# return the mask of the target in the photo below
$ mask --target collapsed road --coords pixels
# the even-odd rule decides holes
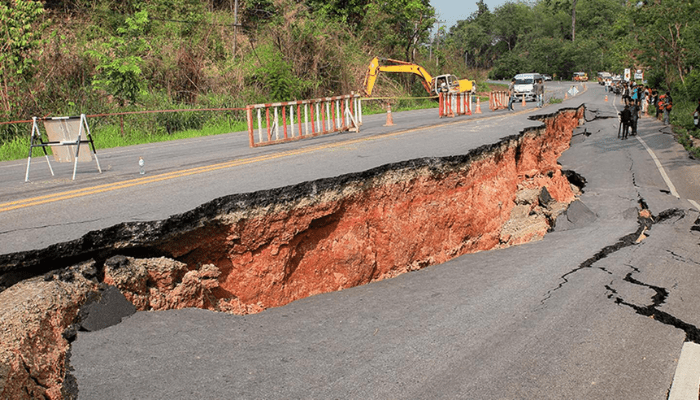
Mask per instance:
[[[411,160],[336,178],[219,199],[194,211],[161,222],[128,223],[82,237],[79,245],[59,244],[40,251],[6,254],[2,265],[13,268],[35,264],[38,270],[50,269],[47,259],[73,265],[17,284],[1,293],[8,299],[3,315],[21,310],[51,309],[34,319],[25,316],[22,323],[36,329],[23,342],[25,352],[15,350],[15,379],[23,379],[31,393],[91,398],[349,397],[353,398],[426,397],[501,398],[609,398],[658,398],[667,392],[682,342],[696,337],[692,308],[682,300],[696,297],[697,213],[680,199],[670,198],[640,155],[606,138],[611,113],[592,111],[584,128],[576,129],[583,109],[565,110],[542,119],[546,125],[459,156]],[[110,298],[128,316],[131,304],[142,310],[193,307],[206,308],[137,313],[120,323],[99,321],[105,313],[91,311]],[[60,365],[72,340],[70,363],[53,371],[36,370],[38,364]],[[95,280],[117,286],[121,293],[107,289],[95,298]],[[246,314],[277,306],[258,314],[238,316],[209,310]],[[545,236],[542,240],[522,246],[512,246]],[[458,258],[460,254],[503,247]],[[53,343],[64,341],[64,349],[51,348]],[[90,296],[87,308],[77,309]],[[407,270],[414,272],[385,280]]]

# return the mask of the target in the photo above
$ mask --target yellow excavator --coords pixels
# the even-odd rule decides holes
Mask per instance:
[[[446,74],[433,77],[421,66],[411,63],[397,60],[387,59],[382,59],[375,57],[370,63],[364,79],[363,89],[366,96],[371,96],[379,72],[388,72],[411,73],[415,74],[422,78],[421,82],[429,94],[433,96],[443,91],[453,93],[474,92],[475,88],[475,81],[465,79],[459,81],[454,75]]]

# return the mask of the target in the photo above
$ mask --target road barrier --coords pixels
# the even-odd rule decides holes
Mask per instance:
[[[471,115],[472,113],[471,107],[472,97],[471,93],[439,93],[439,117],[454,117],[458,115]]]
[[[489,95],[489,110],[494,111],[508,108],[507,107],[508,101],[508,91],[491,91]]]
[[[43,118],[33,117],[28,160],[24,182],[28,182],[33,148],[38,147],[42,148],[50,171],[53,177],[54,173],[46,148],[50,146],[56,162],[70,162],[74,164],[72,180],[75,180],[78,162],[91,162],[94,155],[98,171],[102,172],[85,114],[78,116]],[[48,140],[45,141],[37,121],[42,121]]]
[[[250,147],[255,147],[292,141],[337,132],[353,130],[359,133],[359,127],[362,123],[362,113],[360,96],[355,94],[341,96],[329,97],[309,100],[252,105],[246,106]]]

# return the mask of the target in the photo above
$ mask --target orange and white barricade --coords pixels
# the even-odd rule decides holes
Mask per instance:
[[[471,106],[472,98],[471,93],[439,93],[439,117],[453,117],[461,115],[472,115],[472,110]]]
[[[246,106],[250,147],[255,147],[292,141],[337,132],[353,130],[359,133],[359,127],[362,123],[362,113],[360,96],[355,94],[340,96],[308,100],[251,105]]]
[[[508,108],[507,107],[508,101],[508,92],[502,91],[491,91],[489,95],[489,110],[494,111]]]

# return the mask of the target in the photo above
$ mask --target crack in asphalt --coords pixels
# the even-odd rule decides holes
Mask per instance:
[[[38,226],[16,229],[5,231],[0,231],[0,235],[10,234],[13,233],[25,231],[29,231],[39,229],[49,228],[52,227],[61,226],[80,225],[80,224],[96,222],[102,220],[102,217],[97,219],[86,220],[80,221],[70,222],[59,224],[50,224]]]
[[[650,218],[644,218],[640,216],[638,219],[638,229],[634,232],[624,236],[621,238],[614,244],[606,246],[594,255],[580,264],[579,266],[572,270],[561,276],[562,282],[555,288],[547,292],[544,299],[540,301],[542,305],[558,290],[570,281],[566,278],[583,269],[592,267],[596,262],[607,257],[607,256],[616,252],[623,248],[625,248],[635,244],[637,239],[644,231],[649,229],[653,223]],[[602,268],[598,268],[604,271],[610,273],[610,272]]]
[[[669,292],[666,288],[645,283],[633,277],[634,273],[641,273],[639,269],[631,265],[625,265],[632,269],[623,279],[623,281],[655,291],[651,305],[642,306],[626,301],[618,293],[610,284],[603,286],[610,292],[607,297],[614,300],[616,304],[626,306],[634,310],[637,314],[649,317],[663,324],[671,326],[681,330],[686,333],[686,341],[700,344],[700,329],[694,325],[686,322],[666,312],[659,309],[667,300]],[[676,222],[685,217],[685,211],[676,208],[662,211],[656,218],[652,216],[648,218],[638,217],[639,228],[633,233],[623,236],[614,244],[605,247],[593,256],[582,263],[576,268],[561,276],[562,281],[557,287],[549,291],[541,302],[543,304],[558,290],[569,282],[568,277],[573,274],[585,268],[590,268],[598,261],[622,249],[637,244],[637,239],[645,230],[650,230],[653,225],[674,218]],[[671,251],[667,250],[673,256],[684,262],[690,262],[700,265],[700,263],[690,260]],[[602,267],[598,268],[611,275],[613,274]],[[644,200],[640,198],[640,204],[645,205]]]
[[[641,306],[625,301],[610,285],[605,285],[606,289],[611,292],[608,296],[609,299],[615,298],[615,303],[629,307],[633,309],[638,314],[649,317],[657,321],[684,331],[686,335],[686,341],[688,341],[700,344],[700,329],[697,327],[682,320],[658,308],[664,304],[669,295],[668,289],[642,282],[632,277],[633,273],[641,273],[639,269],[631,265],[626,265],[633,269],[622,280],[640,286],[651,289],[656,293],[652,298],[652,304],[647,306]]]
[[[680,261],[686,263],[700,265],[700,262],[695,261],[689,258],[687,258],[670,250],[665,250],[669,253],[670,253],[675,260]]]

